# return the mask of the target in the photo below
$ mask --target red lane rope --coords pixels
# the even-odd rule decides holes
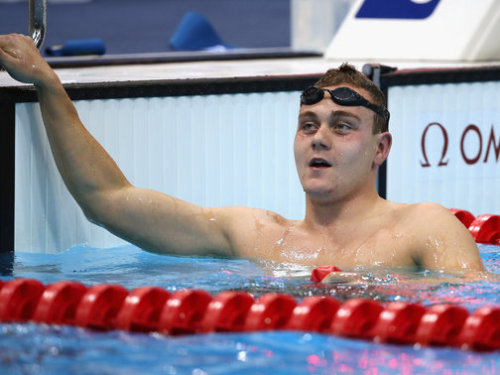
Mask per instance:
[[[129,292],[120,285],[102,284],[87,288],[81,283],[70,281],[61,281],[46,286],[34,279],[17,279],[0,283],[0,322],[29,322],[72,325],[99,330],[119,329],[134,332],[156,332],[171,335],[217,332],[247,332],[267,330],[293,330],[333,334],[339,336],[372,340],[379,342],[411,345],[446,346],[479,351],[500,350],[500,307],[483,307],[470,314],[462,307],[445,304],[428,307],[412,303],[394,302],[385,305],[373,300],[356,298],[341,302],[329,296],[314,296],[305,298],[299,303],[290,295],[273,293],[266,294],[257,299],[248,293],[227,291],[213,297],[204,290],[182,290],[172,294],[158,287],[140,287]]]
[[[500,245],[500,215],[486,214],[480,215],[476,217],[471,213],[469,211],[457,209],[449,209],[468,229],[477,243],[494,244]]]

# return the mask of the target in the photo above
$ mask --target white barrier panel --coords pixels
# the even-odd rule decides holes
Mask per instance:
[[[304,195],[294,165],[293,144],[299,106],[299,92],[283,92],[175,97],[76,101],[76,106],[82,120],[88,129],[106,149],[133,184],[161,191],[193,203],[206,206],[239,205],[270,209],[290,219],[301,219],[304,214]],[[37,103],[16,104],[15,251],[58,252],[78,244],[100,247],[119,246],[125,242],[101,228],[88,222],[64,185],[53,160]]]
[[[500,212],[500,82],[476,82],[468,83],[440,84],[390,87],[388,92],[389,106],[391,113],[391,132],[394,138],[392,150],[387,163],[387,198],[394,201],[412,203],[424,201],[435,201],[449,208],[457,208],[469,210],[475,215]]]
[[[500,50],[498,42],[500,31],[500,2],[495,0],[359,0],[352,7],[342,25],[333,38],[325,54],[327,58],[346,60],[356,59],[371,60],[420,60],[471,61],[494,60],[500,59]]]
[[[291,47],[295,50],[317,51],[323,53],[326,49],[352,5],[357,0],[290,0],[291,26]]]

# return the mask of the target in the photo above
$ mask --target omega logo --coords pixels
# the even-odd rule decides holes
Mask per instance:
[[[483,153],[483,135],[480,128],[476,125],[470,123],[463,131],[460,140],[460,148],[461,156],[465,163],[469,165],[473,165],[479,162]],[[437,127],[441,132],[443,141],[442,144],[441,155],[437,166],[439,167],[448,165],[449,160],[447,157],[449,142],[448,132],[444,126],[437,122],[432,122],[427,125],[422,133],[421,142],[421,148],[423,159],[420,163],[422,168],[431,167],[427,154],[426,145],[426,141],[428,130],[432,127]],[[486,151],[483,159],[483,163],[487,163],[489,159],[491,150],[493,149],[495,156],[495,160],[497,164],[500,156],[500,137],[497,145],[494,128],[492,124],[486,147]],[[478,146],[476,151],[467,153],[464,146],[465,142],[468,137],[472,137],[476,138],[478,142]]]

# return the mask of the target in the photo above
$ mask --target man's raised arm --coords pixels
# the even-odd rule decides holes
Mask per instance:
[[[53,155],[58,168],[67,187],[89,219],[125,239],[147,250],[158,252],[189,254],[206,254],[233,255],[233,249],[226,229],[231,223],[232,209],[207,209],[190,204],[161,193],[132,186],[109,155],[84,127],[79,118],[74,106],[55,73],[41,56],[29,37],[14,34],[0,37],[0,62],[12,77],[24,83],[33,83],[37,90],[43,119]]]

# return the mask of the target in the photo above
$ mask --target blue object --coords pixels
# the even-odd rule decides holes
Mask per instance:
[[[49,56],[71,56],[94,55],[103,55],[106,50],[105,44],[102,39],[98,38],[89,39],[75,40],[66,42],[63,46],[59,45],[47,47],[45,51]]]
[[[201,14],[194,12],[187,12],[183,18],[179,26],[169,42],[172,49],[180,51],[218,50],[225,50],[235,48],[224,42],[219,36],[208,20]]]
[[[361,7],[356,15],[356,18],[369,18],[392,19],[424,19],[429,17],[434,11],[441,0],[432,0],[422,3],[410,0],[365,0]]]

